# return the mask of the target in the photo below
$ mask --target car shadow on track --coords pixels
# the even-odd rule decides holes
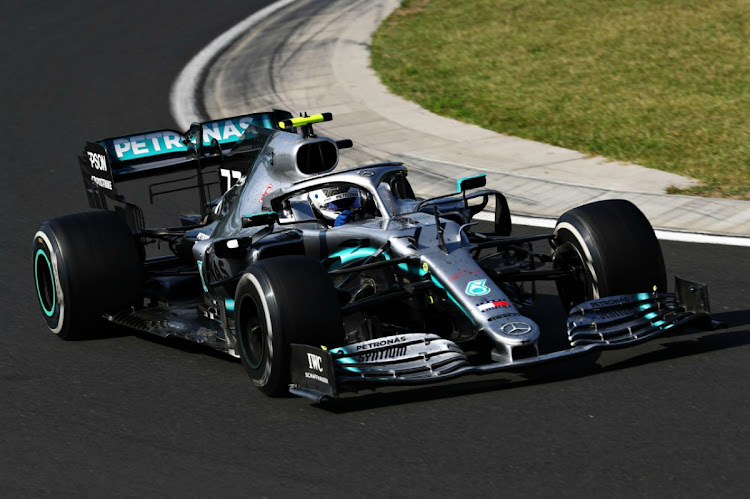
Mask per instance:
[[[188,340],[172,336],[162,337],[145,332],[131,330],[130,334],[154,344],[163,346],[167,348],[175,349],[185,353],[196,355],[207,356],[235,363],[240,365],[240,359],[232,356],[224,352],[215,349],[208,345],[195,343]]]
[[[131,336],[137,333],[133,330],[113,323],[108,323],[103,321],[104,323],[100,328],[73,338],[66,338],[65,341],[80,342],[85,342],[107,340]]]
[[[714,320],[724,323],[732,329],[695,332],[658,340],[632,348],[633,355],[622,360],[608,358],[599,360],[600,352],[594,352],[581,356],[505,374],[495,374],[488,378],[464,378],[460,381],[420,387],[402,388],[393,391],[369,392],[318,403],[319,408],[335,414],[342,414],[385,407],[422,402],[446,398],[461,397],[502,390],[517,389],[540,384],[548,384],[615,371],[743,346],[750,344],[750,310],[713,314]],[[620,350],[620,356],[628,350]]]
[[[217,350],[207,345],[200,344],[172,336],[162,337],[142,331],[132,329],[116,324],[107,324],[107,326],[93,335],[72,340],[79,342],[99,341],[127,337],[136,337],[154,344],[162,345],[166,348],[176,349],[186,353],[209,356],[225,360],[234,361],[239,364],[239,359]]]

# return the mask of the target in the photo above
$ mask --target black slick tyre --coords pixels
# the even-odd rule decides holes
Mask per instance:
[[[554,231],[553,266],[559,269],[573,268],[575,276],[557,280],[557,288],[564,307],[568,310],[579,303],[601,297],[632,293],[649,292],[655,289],[666,291],[666,270],[660,245],[648,220],[634,204],[625,200],[605,200],[581,206],[568,211],[559,218]]]
[[[260,261],[251,265],[239,281],[235,296],[235,329],[240,356],[244,367],[255,386],[269,396],[280,396],[288,393],[290,344],[295,343],[328,347],[337,346],[343,343],[343,334],[338,297],[330,277],[317,260],[302,256],[282,256]]]
[[[69,215],[53,219],[43,223],[34,236],[32,261],[36,292],[44,320],[51,331],[61,338],[67,340],[89,337],[95,330],[103,325],[102,314],[120,311],[132,306],[142,306],[143,286],[142,267],[136,242],[129,228],[122,218],[114,212],[97,211]]]

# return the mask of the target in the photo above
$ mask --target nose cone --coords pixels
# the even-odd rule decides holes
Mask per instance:
[[[503,323],[499,320],[493,321],[485,331],[495,344],[492,354],[493,360],[501,362],[511,362],[517,359],[538,354],[537,343],[540,332],[538,325],[529,318],[519,315],[506,317]]]

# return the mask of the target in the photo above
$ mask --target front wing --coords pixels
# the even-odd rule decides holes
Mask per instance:
[[[678,280],[678,294],[666,293],[645,293],[608,297],[583,303],[571,310],[567,322],[569,349],[523,358],[477,365],[471,364],[465,353],[456,343],[433,334],[405,334],[379,338],[328,350],[311,346],[294,344],[291,351],[291,393],[309,398],[316,402],[329,398],[337,398],[341,392],[392,385],[417,385],[439,382],[469,374],[479,375],[513,370],[586,353],[592,351],[627,347],[683,331],[689,326],[705,329],[712,328],[705,285]]]

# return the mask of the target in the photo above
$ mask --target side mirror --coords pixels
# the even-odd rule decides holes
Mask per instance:
[[[277,213],[273,211],[266,211],[268,212],[263,212],[242,216],[242,228],[265,226],[271,227],[279,222],[279,217]]]
[[[467,190],[479,188],[486,186],[486,174],[482,174],[474,176],[467,177],[457,180],[457,192],[459,193],[463,192]]]

